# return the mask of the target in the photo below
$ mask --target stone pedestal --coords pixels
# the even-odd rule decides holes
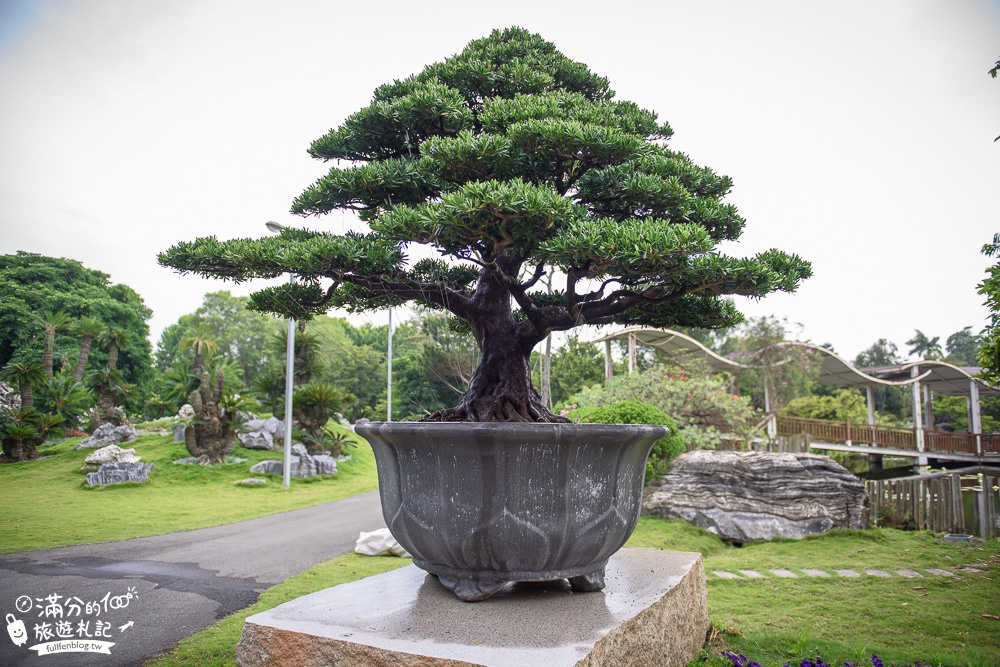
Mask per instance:
[[[565,583],[521,583],[487,600],[474,603],[461,602],[432,576],[413,565],[308,595],[247,618],[237,650],[237,663],[244,667],[291,665],[299,666],[488,667],[682,667],[697,656],[709,627],[704,570],[700,554],[649,549],[622,549],[610,559],[606,572],[606,588],[601,592],[573,593]]]

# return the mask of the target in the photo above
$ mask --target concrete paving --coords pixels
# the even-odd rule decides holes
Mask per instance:
[[[26,666],[98,665],[102,667],[139,665],[174,646],[178,641],[255,602],[262,591],[317,564],[353,550],[359,532],[385,527],[377,491],[348,499],[228,525],[124,541],[0,555],[0,616],[8,626],[8,613],[26,625],[27,645],[17,647],[3,631],[0,638],[0,666]],[[86,653],[35,654],[28,646],[61,639],[56,630],[61,622],[66,640],[86,638],[113,643],[109,655]],[[35,627],[47,623],[52,636],[39,641]],[[80,622],[87,623],[86,634],[80,634]],[[67,632],[65,622],[70,621],[72,630]]]

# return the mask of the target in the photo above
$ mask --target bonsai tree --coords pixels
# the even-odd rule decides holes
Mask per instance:
[[[652,112],[615,98],[607,80],[563,55],[549,42],[522,29],[510,28],[470,43],[465,50],[410,77],[376,88],[372,103],[311,144],[310,155],[336,165],[292,203],[292,213],[317,217],[336,210],[354,210],[371,232],[336,235],[320,230],[287,228],[277,236],[223,241],[211,236],[179,244],[160,254],[159,262],[183,272],[240,281],[295,273],[298,282],[259,290],[248,301],[252,309],[302,320],[337,306],[356,311],[413,303],[450,312],[473,333],[482,357],[456,407],[433,412],[425,420],[478,421],[567,421],[549,411],[531,384],[529,354],[549,333],[586,325],[624,324],[656,326],[729,327],[743,319],[727,295],[763,296],[774,291],[792,291],[812,272],[808,262],[773,249],[751,258],[731,258],[717,251],[718,243],[738,239],[745,224],[735,207],[722,201],[733,183],[665,145],[673,130]],[[549,294],[539,286],[547,267],[558,267],[558,289]],[[406,251],[415,243],[426,246],[439,257],[409,262]]]

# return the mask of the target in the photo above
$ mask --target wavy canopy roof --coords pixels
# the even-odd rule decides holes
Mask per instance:
[[[896,365],[857,369],[829,349],[805,343],[791,342],[782,345],[798,346],[816,352],[821,356],[822,363],[818,381],[829,386],[839,387],[906,386],[918,380],[939,395],[970,395],[970,381],[974,381],[980,394],[1000,395],[1000,389],[986,384],[974,376],[981,370],[975,367],[958,367],[943,361],[923,360]],[[703,361],[716,372],[733,372],[742,369],[760,367],[752,364],[744,364],[719,355],[695,339],[683,333],[667,329],[632,328],[602,337],[592,342],[626,339],[632,334],[640,344],[655,348],[669,355],[683,355]],[[914,368],[918,369],[916,377],[911,376]]]

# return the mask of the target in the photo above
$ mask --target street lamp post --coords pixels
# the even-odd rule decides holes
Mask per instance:
[[[285,402],[284,430],[283,473],[283,487],[290,488],[291,449],[292,439],[292,413],[293,401],[292,397],[294,386],[294,336],[295,322],[294,318],[289,317],[287,324],[286,353]],[[279,233],[284,229],[283,225],[273,221],[269,221],[265,225],[270,232]],[[294,274],[289,273],[290,284],[294,283]]]

